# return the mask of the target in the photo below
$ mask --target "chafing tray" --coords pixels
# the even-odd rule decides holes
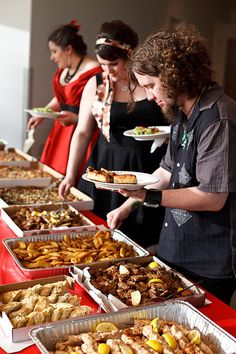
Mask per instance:
[[[5,246],[16,263],[21,270],[28,279],[33,279],[62,274],[67,274],[69,271],[69,267],[72,265],[49,268],[45,268],[29,269],[23,266],[14,253],[13,250],[18,245],[19,239],[13,238],[7,238],[2,241]],[[94,226],[94,231],[88,231],[73,233],[69,232],[65,232],[60,234],[51,234],[35,236],[21,237],[20,241],[27,242],[35,242],[40,241],[44,242],[49,240],[52,241],[59,241],[63,240],[64,236],[70,234],[72,239],[76,239],[77,235],[84,237],[91,236],[97,231],[105,228],[102,226]],[[129,245],[133,247],[134,251],[136,251],[139,257],[146,256],[150,253],[134,242],[128,237],[120,231],[115,229],[111,231],[112,235],[112,239],[124,242]],[[90,265],[88,264],[81,263],[77,265],[81,268]],[[129,259],[133,259],[131,258],[119,258],[120,260]],[[94,264],[93,262],[89,264]]]
[[[49,352],[54,350],[56,342],[59,340],[65,339],[69,334],[76,334],[94,331],[94,329],[99,322],[112,322],[119,328],[127,327],[132,324],[134,319],[140,319],[144,318],[151,319],[157,317],[166,320],[176,321],[177,322],[190,327],[190,329],[198,329],[214,347],[214,354],[234,354],[236,351],[236,339],[226,332],[191,305],[185,302],[176,300],[172,302],[165,302],[161,304],[134,308],[130,308],[114,313],[102,315],[98,315],[90,316],[86,318],[56,325],[46,326],[31,330],[29,334],[37,346],[43,354],[49,354]]]
[[[119,310],[123,308],[129,308],[126,304],[116,297],[111,294],[107,295],[92,285],[90,281],[91,275],[92,274],[99,269],[105,269],[121,261],[119,260],[116,260],[105,263],[105,264],[100,262],[82,269],[76,266],[71,266],[69,272],[73,277],[90,295],[106,312]],[[181,280],[181,285],[183,289],[191,286],[192,295],[184,296],[178,295],[180,299],[188,302],[197,307],[204,305],[206,303],[210,303],[205,298],[206,295],[204,291],[183,276],[183,275],[171,268],[156,257],[148,256],[146,257],[135,258],[127,261],[127,263],[142,265],[147,265],[151,262],[157,262],[160,266],[169,271],[179,276]],[[164,297],[151,301],[150,299],[149,303],[154,302],[162,302],[166,300]],[[133,291],[137,290],[137,288],[133,287]],[[171,299],[171,293],[170,296]]]
[[[66,232],[66,230],[71,231],[82,231],[91,230],[95,229],[95,224],[90,220],[84,216],[75,208],[69,204],[64,207],[67,207],[81,218],[83,225],[73,226],[60,226],[49,229],[38,229],[26,230],[22,229],[13,221],[12,216],[18,213],[20,209],[25,207],[34,209],[34,208],[40,211],[56,211],[54,212],[60,211],[61,207],[57,204],[47,204],[38,206],[32,205],[25,205],[9,207],[3,207],[1,211],[1,216],[4,221],[18,237],[31,236],[45,234]]]
[[[13,291],[21,289],[26,289],[34,286],[37,284],[43,285],[65,280],[67,280],[68,284],[68,292],[72,292],[72,294],[76,294],[80,299],[81,296],[74,290],[74,281],[71,277],[63,275],[55,276],[46,278],[16,283],[4,285],[0,285],[0,294],[6,292]],[[0,318],[0,327],[7,339],[11,338],[12,342],[15,343],[26,341],[30,340],[29,334],[29,330],[36,327],[41,325],[34,325],[25,327],[17,328],[13,328],[9,318],[4,311],[2,312]],[[71,319],[63,320],[54,322],[50,322],[49,324],[70,321]],[[92,307],[90,306],[93,310],[94,314],[97,310],[97,306]],[[80,303],[85,304],[83,298],[82,298]]]

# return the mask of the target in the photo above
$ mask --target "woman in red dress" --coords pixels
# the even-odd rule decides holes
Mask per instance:
[[[78,32],[80,27],[74,20],[69,24],[60,26],[48,37],[48,45],[51,53],[50,60],[54,61],[58,66],[58,70],[53,79],[54,98],[45,106],[56,111],[62,111],[63,115],[55,121],[46,141],[41,157],[40,161],[65,175],[69,153],[71,139],[77,123],[81,96],[85,85],[89,79],[101,70],[99,63],[87,55],[87,47],[83,40],[82,36]],[[96,140],[98,132],[94,132],[93,137],[91,141],[84,160],[79,169],[78,177],[80,176],[84,165],[89,157],[92,147]],[[28,123],[28,129],[34,128],[42,122],[45,118],[31,117]]]

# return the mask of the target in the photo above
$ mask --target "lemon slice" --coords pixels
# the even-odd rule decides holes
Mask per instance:
[[[174,337],[171,333],[166,333],[162,334],[162,336],[165,340],[172,350],[175,350],[177,346],[177,343]]]
[[[197,330],[192,330],[189,332],[189,336],[191,340],[191,343],[194,344],[199,345],[201,342],[201,336],[199,331]]]
[[[149,263],[148,266],[150,268],[158,268],[159,266],[159,264],[157,262],[153,261]]]
[[[98,346],[98,354],[109,354],[110,352],[110,348],[111,350],[110,346],[105,343],[100,343]]]
[[[151,279],[147,282],[150,283],[163,283],[163,280],[159,278],[154,278],[152,279]]]
[[[128,274],[129,272],[129,271],[124,265],[120,265],[119,269],[119,273],[122,274]]]
[[[148,340],[147,339],[146,344],[149,346],[157,352],[160,353],[162,353],[163,349],[162,345],[159,341],[155,340],[150,340],[152,339]]]
[[[131,294],[131,301],[133,306],[136,306],[140,304],[141,300],[141,294],[139,290],[135,290],[137,291],[133,291]]]
[[[151,324],[153,332],[156,333],[158,333],[159,319],[158,317],[157,317],[153,319],[150,324]]]
[[[133,350],[132,349],[132,348],[127,345],[123,344],[121,344],[120,347],[121,353],[124,354],[134,354]]]
[[[112,332],[113,330],[117,330],[117,327],[111,322],[102,322],[98,324],[95,329],[96,332]]]
[[[178,287],[177,292],[180,292],[184,289],[182,287]]]

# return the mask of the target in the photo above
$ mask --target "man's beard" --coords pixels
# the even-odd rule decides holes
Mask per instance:
[[[179,108],[176,102],[171,103],[173,104],[169,104],[165,106],[162,109],[162,113],[163,111],[164,116],[168,122],[170,124],[171,124],[175,121],[177,114],[179,110]]]

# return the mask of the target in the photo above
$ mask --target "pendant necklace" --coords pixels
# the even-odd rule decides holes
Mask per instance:
[[[71,75],[69,72],[69,67],[68,69],[64,79],[65,83],[69,83],[71,80],[75,75],[79,69],[80,65],[81,66],[83,59],[83,57],[81,57],[80,61],[79,61],[75,70]]]
[[[187,131],[188,121],[187,122],[183,122],[183,132],[181,140],[181,146],[182,146],[184,150],[188,142],[188,135]],[[187,120],[192,111],[194,107],[198,100],[199,100],[200,96],[198,96],[194,101],[187,113],[187,115],[186,113]]]

